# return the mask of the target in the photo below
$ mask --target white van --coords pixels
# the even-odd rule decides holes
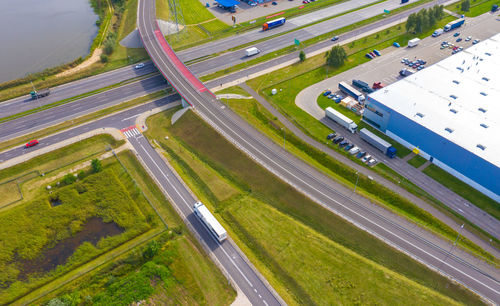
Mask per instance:
[[[249,48],[245,50],[247,58],[248,57],[249,57],[257,54],[261,52],[260,51],[259,49],[255,47],[250,47],[252,48]]]

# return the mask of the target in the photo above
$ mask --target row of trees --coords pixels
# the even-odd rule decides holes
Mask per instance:
[[[406,24],[406,31],[408,32],[421,33],[430,29],[434,27],[437,22],[444,17],[444,5],[439,5],[441,6],[436,5],[428,9],[423,9],[416,13],[409,14]]]

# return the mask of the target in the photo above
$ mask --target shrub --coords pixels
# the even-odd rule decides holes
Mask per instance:
[[[92,171],[95,173],[100,172],[102,169],[102,164],[100,160],[98,159],[93,159],[91,162]]]
[[[68,173],[63,178],[61,182],[64,185],[69,185],[75,182],[77,178],[74,174]]]
[[[100,59],[101,62],[103,63],[107,63],[108,61],[108,56],[104,54],[101,54]]]
[[[306,59],[306,53],[305,55],[304,51],[301,51],[299,54],[299,56],[300,62],[304,62]]]

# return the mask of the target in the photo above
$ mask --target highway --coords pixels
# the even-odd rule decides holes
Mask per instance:
[[[200,116],[231,142],[276,175],[292,185],[319,204],[342,216],[386,242],[411,256],[449,276],[491,301],[500,301],[500,284],[497,279],[498,271],[492,267],[486,271],[479,269],[435,244],[423,238],[412,229],[406,228],[394,221],[401,219],[396,216],[388,217],[340,193],[332,188],[331,179],[289,154],[257,131],[218,101],[208,89],[187,70],[169,47],[159,29],[155,19],[154,0],[140,0],[138,11],[138,28],[145,47],[156,66],[169,82],[185,100],[192,104],[196,112]],[[252,303],[254,298],[249,297]]]

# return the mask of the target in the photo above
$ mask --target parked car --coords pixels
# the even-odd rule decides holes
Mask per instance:
[[[323,94],[323,96],[327,96],[331,94],[331,91],[330,90],[326,90]]]
[[[344,139],[344,137],[343,136],[340,136],[336,137],[333,141],[333,143],[337,144],[343,141]]]
[[[333,98],[335,95],[334,94],[330,94],[328,97],[329,99],[333,99]]]
[[[364,157],[366,155],[366,151],[360,151],[356,156],[358,159]]]
[[[347,151],[348,151],[354,147],[354,144],[347,144],[349,145],[345,146],[344,150]]]
[[[366,57],[370,59],[373,59],[373,56],[368,53],[364,55],[366,56]]]
[[[356,154],[361,150],[356,146],[355,146],[349,150],[349,154],[352,155]]]
[[[465,39],[465,41],[470,41],[471,40],[471,36],[467,36]]]
[[[473,42],[473,44],[476,44],[481,41],[479,39],[475,39]]]
[[[425,67],[423,65],[418,67],[417,66],[417,70],[421,70]]]
[[[381,56],[381,55],[380,51],[379,51],[375,49],[373,51],[377,56]]]
[[[329,140],[332,139],[336,137],[336,133],[332,133],[326,136],[328,137],[325,139]]]
[[[331,40],[331,41],[335,41],[339,39],[339,37],[338,36],[334,36]]]
[[[341,147],[343,147],[349,144],[350,143],[346,140],[344,140],[340,142],[339,145]]]
[[[365,163],[370,159],[371,159],[371,155],[368,154],[364,156],[361,160],[361,161]]]
[[[399,48],[400,46],[400,44],[396,42],[395,43],[394,41],[393,46]]]
[[[372,166],[376,164],[377,162],[377,160],[373,158],[371,158],[367,163],[368,166]]]
[[[33,140],[32,140],[27,143],[26,143],[25,147],[27,148],[32,147],[39,144],[39,141],[35,139]]]
[[[462,41],[462,38],[459,38],[455,41],[458,42]]]
[[[136,67],[133,68],[137,69],[140,69],[144,67],[146,65],[144,63],[140,63],[134,66]]]
[[[457,37],[461,34],[459,32],[455,32],[457,33],[453,33],[455,34],[452,36]]]
[[[376,56],[377,55],[373,52],[369,52],[370,56],[371,54],[374,59]]]

